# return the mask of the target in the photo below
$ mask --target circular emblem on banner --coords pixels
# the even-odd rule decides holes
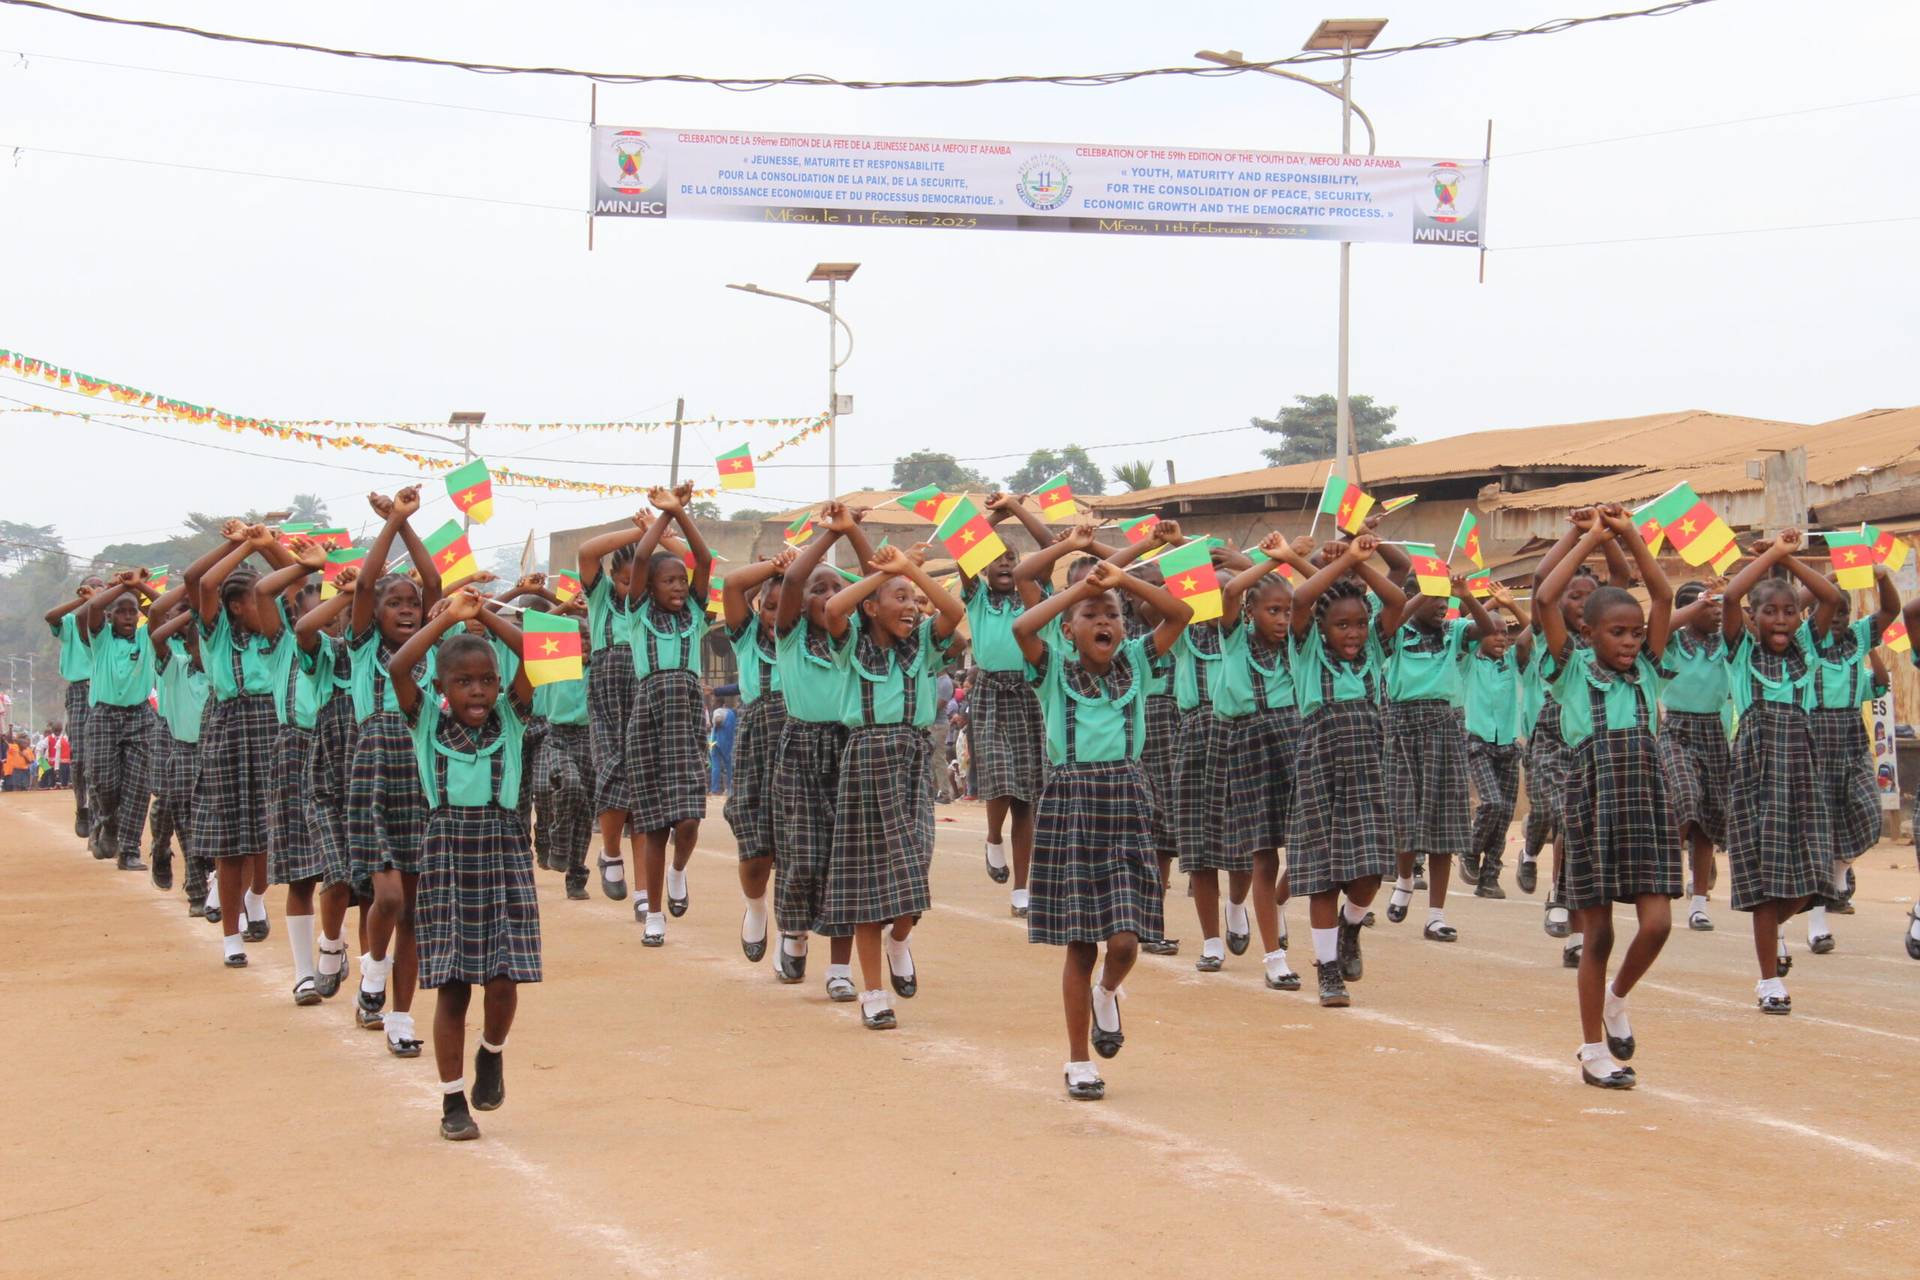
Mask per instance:
[[[605,185],[622,194],[635,195],[643,193],[658,181],[661,162],[655,156],[651,145],[641,130],[621,130],[609,136],[602,158],[602,174]]]
[[[1036,155],[1028,159],[1019,170],[1017,189],[1022,202],[1036,211],[1050,211],[1061,207],[1071,195],[1070,170],[1062,160],[1053,155]]]
[[[1463,192],[1464,174],[1457,164],[1443,161],[1435,164],[1428,172],[1429,186],[1422,199],[1423,210],[1434,222],[1449,223],[1456,222],[1466,214],[1470,207],[1470,201]]]

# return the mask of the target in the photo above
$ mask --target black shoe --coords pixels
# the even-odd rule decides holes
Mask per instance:
[[[1340,972],[1339,962],[1323,965],[1316,962],[1318,974],[1319,1002],[1322,1007],[1343,1008],[1350,1006],[1350,996]]]
[[[77,837],[84,839],[89,838],[91,830],[91,817],[85,809],[77,809],[75,816],[74,829]]]
[[[902,998],[909,999],[917,994],[917,967],[910,973],[904,977],[894,972],[891,963],[888,963],[889,978],[894,992]],[[911,951],[908,957],[911,961]]]
[[[1810,952],[1817,955],[1829,954],[1835,950],[1836,942],[1831,934],[1821,934],[1810,939],[1809,944]]]
[[[807,957],[805,952],[798,956],[789,955],[783,945],[777,950],[775,972],[777,980],[784,984],[793,985],[804,981],[806,970]]]
[[[1920,960],[1920,940],[1913,937],[1912,922],[1920,917],[1920,904],[1915,907],[1909,909],[1909,927],[1905,935],[1904,942],[1906,951],[1911,959]]]
[[[1776,976],[1785,978],[1791,969],[1794,961],[1790,954],[1781,954],[1778,959]]]
[[[1423,930],[1423,936],[1426,940],[1444,943],[1451,943],[1457,941],[1458,936],[1457,931],[1454,927],[1441,921],[1430,921]]]
[[[1415,859],[1413,878],[1413,889],[1418,890],[1424,890],[1429,887],[1426,875],[1426,867],[1424,858]]]
[[[1610,1053],[1617,1060],[1623,1062],[1629,1061],[1633,1057],[1637,1047],[1635,1037],[1630,1034],[1624,1037],[1616,1037],[1605,1031],[1603,1026],[1604,1038]]]
[[[749,942],[742,936],[741,945],[743,953],[750,962],[757,963],[761,961],[767,952],[770,933],[763,933],[763,937],[758,942]]]
[[[1460,871],[1462,883],[1472,885],[1477,885],[1481,876],[1483,864],[1481,854],[1477,852],[1460,854]]]
[[[570,900],[586,900],[590,897],[584,877],[576,881],[570,874],[565,886],[566,897]]]
[[[1538,859],[1529,860],[1523,859],[1516,870],[1516,883],[1521,892],[1531,895],[1537,891],[1538,869]]]
[[[145,871],[149,869],[147,864],[141,860],[137,853],[124,853],[119,855],[116,861],[117,869],[124,871]]]
[[[202,916],[208,923],[219,924],[222,918],[222,913],[219,905],[209,900],[203,904]]]
[[[151,855],[151,883],[155,889],[164,892],[170,891],[174,882],[171,853],[168,849],[155,849]]]
[[[1164,956],[1178,955],[1179,949],[1179,940],[1162,938],[1158,939],[1143,940],[1140,945],[1142,950],[1150,954]]]
[[[1488,860],[1482,864],[1481,873],[1476,882],[1474,896],[1478,898],[1501,900],[1505,900],[1507,895],[1500,883],[1501,865]]]
[[[1405,921],[1409,913],[1411,897],[1405,902],[1397,902],[1397,892],[1390,892],[1389,904],[1386,910],[1386,915],[1389,922],[1398,924]]]
[[[659,948],[664,946],[666,940],[664,931],[657,933],[643,930],[642,945],[649,948]]]
[[[628,895],[628,887],[624,875],[624,862],[620,860],[612,860],[602,854],[597,857],[597,866],[602,890],[606,897],[612,900],[625,900]],[[606,873],[608,868],[613,865],[623,866],[623,878],[618,881],[609,880]]]
[[[1100,1027],[1097,1016],[1093,1020],[1091,1039],[1093,1049],[1102,1059],[1113,1059],[1124,1045],[1123,1029],[1118,1028],[1110,1031]],[[1117,1018],[1119,1010],[1116,1002],[1115,1011]]]
[[[1768,995],[1759,997],[1757,1001],[1758,1007],[1763,1014],[1787,1016],[1791,1014],[1791,996],[1778,996]]]
[[[248,963],[248,957],[244,951],[225,955],[223,963],[225,967],[234,968],[246,967]]]
[[[1545,904],[1543,912],[1543,929],[1550,938],[1565,939],[1572,933],[1570,920],[1558,921],[1553,919],[1551,913],[1556,910],[1565,910],[1564,904],[1549,898]]]
[[[1604,1076],[1598,1076],[1590,1072],[1583,1061],[1581,1068],[1583,1081],[1588,1085],[1604,1089],[1625,1090],[1634,1088],[1637,1083],[1636,1073],[1629,1067],[1620,1067]]]
[[[355,1017],[357,1025],[365,1029],[382,1029],[384,1025],[384,1007],[386,1000],[386,992],[384,988],[376,993],[369,993],[362,987],[357,993],[355,1004]]]
[[[1579,969],[1584,943],[1570,945],[1563,949],[1563,968],[1572,969]]]
[[[689,897],[684,895],[678,898],[673,897],[670,890],[667,895],[668,914],[674,918],[683,917],[687,912],[689,904]]]
[[[474,1109],[484,1111],[496,1110],[503,1104],[505,1095],[503,1053],[489,1051],[483,1047],[476,1051],[474,1084],[471,1093],[471,1104]]]
[[[830,1002],[839,1003],[855,1002],[858,998],[858,991],[850,977],[836,975],[829,977],[824,985],[826,994]]]
[[[1010,864],[995,868],[982,851],[988,877],[995,883],[1004,884],[1009,880],[1011,871]]]
[[[442,1138],[451,1141],[468,1141],[480,1138],[480,1131],[471,1114],[464,1093],[443,1094],[443,1116],[439,1126]]]
[[[206,903],[204,898],[195,898],[189,897],[187,904],[187,914],[192,918],[202,918],[206,910]]]
[[[875,1030],[895,1029],[897,1025],[896,1015],[889,1006],[869,1015],[863,1008],[861,1015],[862,1021],[866,1029]]]
[[[1208,955],[1204,951],[1196,960],[1195,967],[1200,972],[1207,973],[1220,972],[1223,966],[1223,957]]]
[[[323,999],[316,978],[303,978],[298,981],[293,989],[293,1001],[297,1006],[306,1007],[320,1004]]]
[[[1097,1077],[1091,1080],[1077,1083],[1066,1077],[1063,1072],[1069,1097],[1075,1100],[1090,1101],[1103,1100],[1105,1092],[1105,1085],[1103,1080]]]
[[[248,918],[243,927],[242,934],[243,940],[250,943],[264,941],[270,936],[270,925],[268,919],[264,918],[257,921]]]
[[[116,856],[105,840],[104,826],[100,831],[89,834],[87,838],[89,851],[96,860],[111,860]]]
[[[1025,919],[1029,917],[1030,907],[1015,906],[1010,904],[1010,912],[1013,918]]]
[[[1348,924],[1342,915],[1339,925],[1338,950],[1340,974],[1346,982],[1356,982],[1362,979],[1364,974],[1360,940],[1360,929],[1364,926]]]
[[[1364,916],[1361,925],[1365,928],[1373,928],[1376,923],[1376,918],[1375,914],[1372,910],[1368,910]]]
[[[1300,975],[1296,972],[1289,971],[1277,978],[1267,975],[1263,976],[1267,989],[1285,991],[1299,991],[1302,984]]]
[[[315,988],[323,999],[329,999],[337,994],[347,974],[347,968],[344,947],[339,953],[341,960],[341,969],[331,974],[321,971],[316,973],[314,980]]]
[[[408,1038],[395,1039],[387,1036],[386,1045],[391,1055],[400,1058],[410,1059],[420,1057],[423,1045],[423,1040]]]
[[[1225,932],[1225,939],[1228,950],[1231,954],[1238,956],[1246,953],[1250,945],[1250,933],[1246,932],[1237,933],[1228,928]]]

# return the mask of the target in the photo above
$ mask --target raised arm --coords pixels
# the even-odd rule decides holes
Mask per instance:
[[[1013,495],[996,491],[988,495],[987,503],[989,523],[997,523],[1006,516],[1010,515],[1020,523],[1034,540],[1037,548],[1047,548],[1056,540],[1039,513],[1027,505],[1030,494]]]
[[[1580,537],[1573,549],[1573,554],[1560,559],[1536,588],[1534,614],[1542,630],[1548,653],[1558,659],[1567,652],[1569,636],[1560,603],[1579,568],[1600,544],[1612,537],[1612,530],[1602,522],[1596,512],[1590,510],[1580,513],[1584,517]]]
[[[1533,586],[1537,595],[1539,585],[1573,550],[1582,537],[1586,529],[1585,516],[1591,513],[1591,508],[1581,508],[1569,513],[1569,527],[1541,558],[1533,576]],[[1584,562],[1584,558],[1575,562],[1577,566]]]
[[[761,586],[793,564],[798,554],[791,548],[786,548],[771,559],[752,563],[728,574],[724,579],[722,593],[724,622],[729,630],[737,632],[750,621],[751,613],[746,594],[753,589]]]
[[[1722,633],[1731,644],[1748,628],[1743,605],[1746,595],[1760,582],[1770,575],[1773,568],[1788,552],[1781,539],[1757,542],[1752,548],[1755,556],[1736,573],[1725,589],[1722,618]]]
[[[58,628],[62,619],[67,615],[87,604],[89,598],[95,590],[84,585],[77,589],[74,597],[56,606],[45,613],[44,621],[51,628]]]
[[[1797,530],[1785,530],[1775,542],[1786,547],[1786,552],[1781,559],[1788,571],[1808,589],[1816,602],[1812,630],[1817,637],[1829,634],[1844,596],[1839,587],[1825,575],[1814,570],[1792,553],[1804,544],[1804,535]]]
[[[1290,629],[1296,639],[1304,637],[1313,624],[1312,605],[1340,579],[1350,572],[1358,560],[1354,546],[1349,544],[1346,550],[1323,565],[1316,566],[1304,560],[1304,581],[1294,589],[1293,607],[1290,618]]]
[[[326,549],[302,537],[295,537],[287,548],[294,562],[283,568],[278,568],[256,580],[253,590],[262,636],[276,642],[283,629],[280,611],[273,605],[283,591],[325,566]]]
[[[1265,561],[1253,564],[1231,577],[1222,587],[1222,620],[1225,625],[1239,620],[1244,595],[1256,585],[1263,576],[1278,569],[1285,562],[1282,558],[1287,550],[1287,539],[1277,531],[1264,537],[1259,549],[1268,557]]]
[[[1872,625],[1871,636],[1873,643],[1877,644],[1886,630],[1901,615],[1901,600],[1890,570],[1882,563],[1875,566],[1877,597],[1877,608],[1871,616]]]
[[[634,565],[629,577],[626,598],[631,602],[643,602],[650,589],[649,563],[672,522],[663,509],[661,515],[651,520],[636,542]],[[650,501],[655,493],[672,503],[678,500],[670,490],[657,488],[650,492]],[[699,601],[694,607],[703,607],[705,601]]]
[[[1126,573],[1117,566],[1105,562],[1095,566],[1088,579],[1100,590],[1118,590],[1132,595],[1152,605],[1161,620],[1149,638],[1156,656],[1167,654],[1192,619],[1192,607],[1160,585]]]
[[[399,529],[406,521],[392,499],[377,493],[369,493],[368,498],[370,506],[384,521],[375,536],[361,568],[360,577],[367,589],[354,592],[349,625],[350,636],[364,635],[372,627],[374,606],[374,587],[386,571],[391,545]]]
[[[207,611],[203,609],[204,598],[200,587],[204,580],[233,550],[236,544],[245,544],[246,526],[239,521],[229,519],[222,526],[221,536],[224,540],[187,566],[182,574],[186,601],[194,611],[204,615]]]
[[[802,547],[784,577],[776,615],[776,630],[783,634],[794,626],[802,616],[807,582],[813,572],[824,560],[827,552],[840,535],[829,526],[824,532],[817,534]]]
[[[943,641],[952,636],[966,617],[965,605],[937,582],[912,555],[894,546],[887,546],[875,552],[874,567],[879,570],[901,574],[909,578],[927,597],[937,614],[934,627],[935,637]]]
[[[576,564],[583,593],[591,589],[601,574],[601,560],[621,548],[638,542],[653,521],[652,515],[644,510],[635,513],[632,517],[633,528],[616,530],[589,538],[580,545],[576,553]]]
[[[1380,541],[1372,535],[1360,535],[1354,542],[1348,553],[1359,557],[1353,566],[1355,574],[1381,601],[1381,608],[1376,621],[1377,634],[1390,637],[1397,633],[1405,617],[1409,599],[1400,585],[1377,566],[1373,558]]]
[[[1642,537],[1631,515],[1620,504],[1607,504],[1599,510],[1600,518],[1613,535],[1612,540],[1603,545],[1603,554],[1617,552],[1623,545],[1649,595],[1647,647],[1656,661],[1662,656],[1671,633],[1674,592],[1670,582]],[[1608,554],[1609,564],[1612,565],[1612,554]]]
[[[82,615],[81,626],[86,635],[93,636],[104,627],[107,612],[119,597],[134,591],[135,572],[131,570],[121,570],[109,581],[104,588],[91,594],[86,603],[86,612]]]
[[[212,620],[218,612],[221,587],[234,570],[271,537],[262,526],[246,526],[243,539],[232,546],[199,580],[193,606],[203,620]]]
[[[713,560],[712,554],[696,522],[688,512],[685,499],[679,490],[654,489],[648,497],[663,514],[678,524],[684,533],[693,562],[690,578],[690,599],[697,601],[695,608],[703,608],[708,591]],[[662,505],[663,500],[670,505]]]
[[[191,610],[184,608],[177,608],[163,621],[155,624],[150,616],[148,629],[151,642],[156,646],[156,652],[162,651],[166,643],[171,637],[185,629],[193,622],[194,616]]]
[[[1393,542],[1382,540],[1378,549],[1378,556],[1389,576],[1401,581],[1412,568],[1411,559]],[[1378,537],[1378,527],[1388,513],[1382,510],[1376,505],[1364,519],[1365,531]],[[1451,547],[1444,559],[1451,561]]]
[[[1464,575],[1454,575],[1451,579],[1452,592],[1461,602],[1470,620],[1471,624],[1464,638],[1466,642],[1471,643],[1498,630],[1502,630],[1480,600],[1471,590]]]
[[[294,639],[304,653],[313,654],[319,647],[319,637],[337,616],[351,607],[358,583],[357,570],[349,567],[341,573],[334,583],[336,593],[296,619],[294,625]]]
[[[1073,527],[1061,538],[1041,545],[1040,549],[1021,558],[1014,567],[1014,582],[1024,607],[1032,608],[1043,597],[1039,583],[1050,579],[1055,566],[1063,558],[1076,552],[1085,553],[1091,552],[1094,542],[1092,526],[1081,524]]]
[[[477,618],[483,626],[511,650],[520,659],[511,686],[511,695],[515,705],[524,706],[531,702],[532,686],[527,674],[524,653],[525,644],[523,630],[498,610],[486,608],[482,598],[482,605]]]
[[[445,595],[442,578],[430,552],[426,548],[411,524],[411,518],[419,511],[421,500],[417,486],[406,486],[396,492],[392,500],[394,509],[401,517],[398,532],[410,561],[419,576],[423,609],[430,609]]]
[[[1095,571],[1071,587],[1047,597],[1037,606],[1027,609],[1014,619],[1012,630],[1014,638],[1026,660],[1037,667],[1045,660],[1046,646],[1041,633],[1047,623],[1064,614],[1080,602],[1090,598],[1101,590],[1095,583],[1100,570],[1097,566]]]

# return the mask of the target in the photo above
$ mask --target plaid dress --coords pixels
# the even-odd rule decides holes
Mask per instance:
[[[500,795],[506,753],[515,745],[503,739],[502,711],[496,710],[477,731],[448,716],[433,715],[435,788],[441,803],[431,810],[425,825],[416,911],[420,987],[430,989],[453,983],[477,984],[504,977],[521,984],[542,980],[540,919],[526,815],[529,788],[522,786],[506,808]],[[491,803],[482,805],[448,804],[448,758],[438,747],[466,755],[492,753],[487,766]],[[437,712],[437,707],[424,703],[421,711]]]
[[[373,704],[378,709],[358,726],[353,747],[346,805],[350,883],[370,883],[375,872],[394,871],[418,874],[422,869],[422,842],[428,815],[406,719],[398,710],[384,708],[388,664],[397,648],[380,638],[374,667]],[[427,669],[424,663],[414,670],[415,682],[425,682]],[[437,697],[430,685],[422,684],[422,698]]]
[[[978,670],[969,698],[971,744],[976,768],[976,794],[986,800],[1008,798],[1030,802],[1039,795],[1045,780],[1043,726],[1038,703],[1022,672]]]
[[[1863,646],[1873,643],[1869,619],[1835,630],[1817,644],[1820,671],[1814,679],[1819,690],[1830,674],[1847,686],[1846,707],[1821,706],[1826,699],[1817,696],[1809,717],[1815,745],[1816,784],[1819,800],[1830,812],[1834,838],[1833,856],[1836,861],[1851,861],[1878,842],[1883,828],[1873,753],[1860,707],[1867,701],[1870,693]]]
[[[270,849],[267,817],[274,787],[274,741],[279,729],[270,693],[209,700],[203,716],[200,741],[198,785],[194,804],[193,845],[195,855],[213,860],[264,854]]]
[[[1294,771],[1300,733],[1300,716],[1291,696],[1284,706],[1269,706],[1268,672],[1278,673],[1290,660],[1286,649],[1269,650],[1249,627],[1246,642],[1255,710],[1248,715],[1220,720],[1220,766],[1224,779],[1224,827],[1219,843],[1222,869],[1250,872],[1254,853],[1276,850],[1286,844],[1295,784]]]
[[[1331,654],[1309,667],[1299,659],[1304,647],[1322,645],[1317,627],[1295,648],[1295,680],[1318,678],[1321,705],[1303,716],[1295,765],[1295,797],[1288,831],[1287,858],[1291,892],[1297,896],[1336,891],[1357,880],[1392,874],[1396,861],[1384,773],[1381,684],[1377,664],[1370,660],[1344,671],[1364,681],[1365,696],[1335,700],[1336,671]]]
[[[337,693],[320,709],[313,732],[314,745],[306,760],[307,814],[312,828],[312,839],[323,866],[321,876],[323,888],[352,882],[350,847],[347,832],[346,808],[357,729],[352,702],[346,690],[350,674],[350,661],[344,644],[334,646]],[[357,895],[370,896],[371,884],[355,885]]]
[[[1559,835],[1561,824],[1560,808],[1568,763],[1559,730],[1560,712],[1558,704],[1550,697],[1543,705],[1528,744],[1526,759],[1526,791],[1530,807],[1528,824],[1529,840],[1539,839],[1536,847]]]
[[[589,725],[549,724],[535,759],[532,790],[541,807],[543,830],[549,844],[549,861],[563,863],[570,882],[586,883],[586,857],[594,830],[594,816],[591,805],[593,773]]]
[[[773,809],[776,759],[787,718],[783,694],[777,691],[765,691],[743,710],[735,745],[732,787],[722,811],[735,836],[740,861],[773,856],[776,815]]]
[[[826,936],[852,936],[851,925],[828,926],[821,916],[834,842],[841,761],[848,734],[844,725],[788,718],[783,727],[774,772],[773,806],[778,818],[773,827],[776,923],[782,934],[801,935],[814,931]]]
[[[590,745],[594,771],[592,793],[595,814],[630,811],[634,803],[632,775],[627,762],[625,737],[633,711],[638,682],[630,647],[623,642],[612,642],[592,652],[588,681]]]
[[[150,752],[156,720],[149,705],[143,701],[130,706],[98,704],[90,709],[86,727],[87,742],[85,751],[89,764],[91,825],[113,852],[122,856],[139,853],[148,802]]]
[[[1717,846],[1724,847],[1727,839],[1727,795],[1732,772],[1730,746],[1721,715],[1668,711],[1663,714],[1658,735],[1659,756],[1677,831],[1684,834],[1690,826]]]
[[[1444,856],[1465,851],[1470,843],[1466,738],[1454,708],[1444,700],[1428,699],[1391,703],[1386,714],[1386,765],[1393,782],[1388,792],[1394,843],[1400,851]]]
[[[1518,743],[1496,744],[1470,734],[1467,739],[1467,770],[1477,801],[1473,816],[1469,849],[1498,865],[1503,857],[1507,832],[1517,805],[1521,749]]]
[[[1736,684],[1736,700],[1745,702],[1733,745],[1727,847],[1732,874],[1732,907],[1749,912],[1768,902],[1813,897],[1829,890],[1835,840],[1830,809],[1819,802],[1813,733],[1803,704],[1808,674],[1806,655],[1797,645],[1782,653],[1768,652],[1748,634],[1740,637],[1730,655],[1736,681],[1748,682],[1747,699]],[[1772,702],[1763,696],[1769,689],[1787,698]]]
[[[275,745],[275,785],[270,796],[268,860],[268,877],[271,884],[291,884],[324,878],[327,866],[317,839],[308,789],[312,761],[317,745],[316,731],[290,724],[281,726]]]
[[[1178,840],[1171,807],[1177,784],[1177,758],[1182,719],[1172,694],[1149,694],[1147,704],[1147,731],[1139,762],[1141,774],[1148,793],[1151,835],[1150,846],[1157,857],[1171,859],[1178,857]]]
[[[146,820],[154,850],[165,849],[177,834],[184,834],[184,823],[177,823],[165,789],[174,739],[164,719],[155,715],[149,743],[148,768],[148,789],[152,798]]]
[[[1652,895],[1680,897],[1683,883],[1678,838],[1649,712],[1658,676],[1650,660],[1643,656],[1633,673],[1615,673],[1589,660],[1575,664],[1560,687],[1562,697],[1588,697],[1593,730],[1581,743],[1566,749],[1567,771],[1563,815],[1565,837],[1561,899],[1571,911],[1592,908]],[[1636,686],[1634,727],[1608,729],[1605,702],[1607,686],[1622,683]]]
[[[1210,681],[1216,677],[1222,642],[1218,625],[1189,626],[1177,644],[1192,649],[1176,660],[1190,665],[1198,693],[1198,705],[1183,711],[1175,752],[1171,813],[1183,870],[1222,866],[1220,844],[1227,809],[1222,751],[1225,736],[1221,722],[1213,715]]]
[[[705,816],[710,775],[706,725],[700,680],[695,670],[702,631],[692,625],[692,606],[683,606],[680,616],[666,615],[649,601],[634,626],[632,644],[645,647],[650,674],[638,681],[626,729],[624,751],[630,784],[629,829],[639,832],[661,831],[687,819],[697,821]],[[649,618],[679,634],[679,646],[695,651],[681,654],[681,666],[660,668],[659,638],[649,625]]]

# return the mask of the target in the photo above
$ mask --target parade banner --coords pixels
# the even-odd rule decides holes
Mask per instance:
[[[1280,150],[1005,142],[714,130],[597,126],[593,129],[592,210],[599,216],[733,220],[789,224],[960,230],[1009,230],[1482,246],[1487,166],[1479,160],[1334,155]]]

